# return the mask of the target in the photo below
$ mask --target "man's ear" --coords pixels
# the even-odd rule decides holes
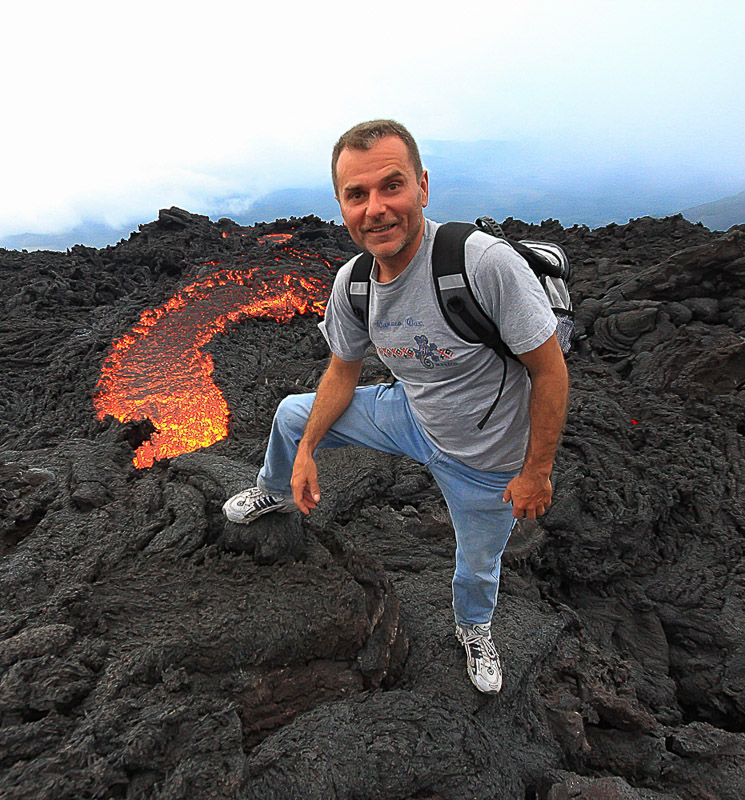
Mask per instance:
[[[419,183],[420,189],[422,193],[422,208],[426,207],[428,203],[429,197],[429,193],[428,174],[427,170],[423,170],[423,172]]]

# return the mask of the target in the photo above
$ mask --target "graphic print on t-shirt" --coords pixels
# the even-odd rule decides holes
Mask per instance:
[[[437,365],[445,365],[453,356],[453,350],[446,348],[438,349],[436,343],[430,343],[426,335],[414,335],[416,349],[408,347],[392,348],[387,348],[376,345],[376,350],[381,357],[394,358],[417,358],[425,368],[432,369]]]

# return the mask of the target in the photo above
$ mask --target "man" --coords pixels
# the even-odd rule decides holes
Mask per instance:
[[[501,556],[516,518],[534,519],[550,506],[552,493],[550,479],[555,451],[564,424],[568,387],[564,360],[554,332],[556,323],[543,290],[527,264],[504,242],[479,232],[467,238],[466,269],[474,294],[499,327],[501,337],[523,364],[509,358],[503,395],[482,431],[476,425],[495,398],[504,367],[492,349],[460,339],[449,327],[437,303],[431,269],[432,244],[437,225],[422,216],[429,197],[428,174],[422,167],[417,145],[405,127],[391,120],[377,120],[355,126],[338,140],[332,156],[332,176],[343,219],[355,244],[374,255],[367,326],[354,315],[347,293],[353,259],[338,271],[321,330],[330,345],[331,359],[315,394],[289,396],[278,406],[258,484],[226,501],[224,511],[229,520],[247,523],[270,511],[309,513],[321,500],[314,453],[316,448],[359,445],[410,457],[428,466],[442,491],[453,521],[457,545],[453,592],[456,634],[466,651],[468,675],[482,692],[498,692],[502,682],[501,665],[489,631],[497,599]],[[390,385],[357,387],[363,357],[371,341],[397,381]]]

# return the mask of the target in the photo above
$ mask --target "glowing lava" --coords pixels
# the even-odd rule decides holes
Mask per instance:
[[[159,308],[145,311],[131,333],[116,341],[103,365],[94,398],[98,419],[108,414],[123,422],[150,419],[157,431],[137,449],[133,463],[139,468],[151,467],[156,459],[163,459],[211,445],[227,435],[228,407],[222,394],[212,379],[213,360],[200,349],[231,322],[247,317],[264,317],[285,323],[296,314],[316,313],[323,316],[329,289],[321,280],[297,274],[280,274],[253,269],[246,271],[220,270],[187,286]]]
[[[274,244],[287,242],[293,238],[293,234],[285,233],[276,233],[274,234],[268,234],[258,237],[257,242],[260,244],[274,243]]]

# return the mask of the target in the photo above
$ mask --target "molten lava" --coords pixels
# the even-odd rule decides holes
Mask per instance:
[[[247,317],[264,317],[285,323],[296,314],[316,313],[323,316],[329,289],[322,280],[298,274],[280,274],[252,269],[247,271],[221,270],[190,284],[157,309],[146,310],[130,333],[115,342],[103,365],[94,400],[99,420],[108,414],[123,422],[150,419],[157,431],[135,451],[134,465],[139,468],[150,467],[154,461],[205,447],[227,436],[228,406],[222,394],[212,379],[213,360],[200,349],[231,322]]]
[[[273,234],[268,234],[258,237],[257,242],[260,244],[275,243],[273,244],[281,243],[285,243],[293,238],[293,234],[285,233],[277,233]]]

